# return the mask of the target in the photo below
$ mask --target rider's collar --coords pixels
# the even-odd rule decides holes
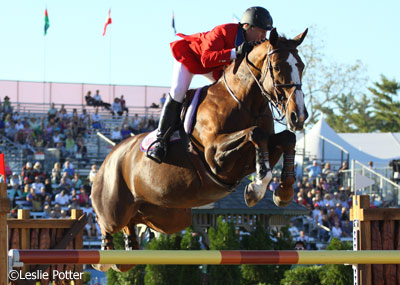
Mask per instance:
[[[245,30],[243,29],[242,25],[239,24],[239,26],[235,41],[235,47],[237,47],[243,43],[244,41],[244,34]]]

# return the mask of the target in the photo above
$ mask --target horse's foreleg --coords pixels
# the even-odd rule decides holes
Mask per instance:
[[[269,147],[271,155],[271,164],[275,165],[283,153],[283,167],[281,175],[281,182],[277,189],[275,190],[273,198],[276,205],[282,207],[289,205],[292,201],[294,196],[293,185],[295,182],[294,161],[295,157],[295,152],[296,136],[292,132],[286,131],[281,132],[272,136],[269,142]]]
[[[243,175],[243,169],[249,166],[245,164],[249,161],[249,154],[250,152],[251,161],[255,161],[256,177],[256,181],[249,184],[244,193],[246,204],[251,207],[264,197],[268,185],[272,177],[272,175],[269,163],[268,144],[267,136],[260,127],[252,127],[247,129],[230,134],[219,135],[214,141],[211,147],[205,148],[205,155],[207,161],[214,173],[224,179],[229,180],[232,176],[235,180],[236,178]],[[255,148],[255,160],[254,154],[250,151]],[[238,167],[238,164],[242,164],[242,167]],[[244,156],[248,159],[243,159]]]

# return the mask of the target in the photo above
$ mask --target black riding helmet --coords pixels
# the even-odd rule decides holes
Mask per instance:
[[[248,8],[245,12],[244,12],[240,22],[242,24],[247,24],[258,27],[265,30],[271,30],[273,26],[273,22],[272,17],[271,17],[269,12],[265,8],[257,6]]]

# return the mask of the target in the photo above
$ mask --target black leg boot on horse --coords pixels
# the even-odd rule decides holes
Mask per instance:
[[[177,128],[180,121],[180,113],[182,104],[172,99],[170,93],[166,101],[161,114],[158,127],[157,140],[153,144],[155,148],[150,151],[151,145],[146,153],[147,157],[157,162],[158,163],[162,163],[166,157],[167,153],[168,144],[169,138],[173,131]]]

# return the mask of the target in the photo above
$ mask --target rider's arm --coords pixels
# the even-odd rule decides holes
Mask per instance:
[[[229,64],[231,60],[236,57],[234,42],[237,30],[237,24],[228,24],[219,26],[218,26],[206,34],[202,40],[201,45],[202,54],[200,59],[202,64],[205,68],[211,68]]]

